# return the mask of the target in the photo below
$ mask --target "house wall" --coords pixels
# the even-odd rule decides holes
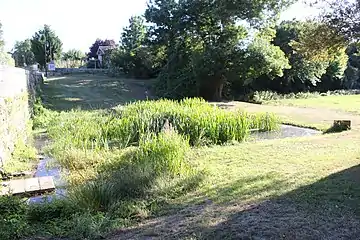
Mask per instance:
[[[16,142],[20,140],[27,141],[29,132],[29,121],[32,113],[32,109],[35,99],[43,80],[43,77],[41,73],[13,67],[4,66],[0,65],[0,166],[11,159],[11,155],[14,150]]]

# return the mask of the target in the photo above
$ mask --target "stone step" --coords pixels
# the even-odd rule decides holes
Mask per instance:
[[[54,191],[55,189],[55,185],[53,179],[53,177],[49,176],[45,176],[47,177],[41,177],[22,179],[11,180],[7,182],[2,183],[3,187],[1,195],[6,195],[8,194],[13,195],[32,194],[30,195],[36,194],[40,194],[46,192]]]

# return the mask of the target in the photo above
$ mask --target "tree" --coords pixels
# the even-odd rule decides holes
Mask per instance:
[[[240,43],[246,36],[246,29],[237,23],[241,20],[246,21],[258,26],[267,21],[266,17],[275,16],[292,1],[267,0],[263,1],[258,0],[212,1],[200,1],[196,0],[180,1],[171,0],[167,1],[155,0],[150,3],[145,13],[145,18],[151,25],[148,32],[149,39],[152,45],[164,47],[166,62],[158,78],[157,89],[160,95],[178,98],[189,96],[202,96],[208,99],[220,100],[223,93],[227,91],[226,86],[243,76],[238,71],[236,64],[243,58],[244,53],[241,49]]]
[[[124,50],[125,51],[130,52],[143,46],[146,36],[146,28],[144,24],[144,19],[140,16],[132,16],[129,20],[129,25],[123,29],[120,42],[120,48]]]
[[[62,43],[58,36],[55,33],[50,27],[49,25],[44,25],[44,28],[35,33],[31,40],[31,49],[34,54],[36,60],[40,65],[41,67],[46,68],[46,64],[53,60],[57,60],[61,58],[62,47]]]
[[[242,72],[246,75],[244,75],[245,85],[250,84],[256,79],[262,76],[267,76],[271,81],[276,77],[283,77],[285,69],[291,69],[289,62],[284,53],[279,46],[276,46],[271,43],[275,37],[276,31],[270,28],[266,28],[265,30],[261,31],[249,45],[246,52],[247,54],[244,65],[246,69]]]
[[[115,41],[114,40],[110,40],[106,39],[107,40],[96,39],[96,40],[89,49],[90,51],[87,55],[88,59],[89,59],[93,58],[98,59],[97,51],[98,51],[99,46],[111,46],[115,47],[116,45]]]
[[[79,50],[73,49],[71,49],[66,52],[62,54],[62,61],[63,59],[66,63],[67,67],[73,68],[81,66],[82,62],[85,57],[85,54]]]
[[[113,53],[111,63],[112,61],[113,66],[120,68],[124,72],[134,77],[143,78],[150,78],[154,76],[162,65],[161,64],[162,59],[161,56],[161,49],[155,49],[155,47],[147,45],[146,32],[146,28],[144,24],[144,19],[139,16],[134,16],[129,19],[129,25],[123,29],[121,36],[119,49]]]
[[[322,16],[322,20],[338,33],[346,39],[344,40],[359,42],[360,40],[360,0],[354,0],[323,0],[319,2],[322,4],[321,7],[327,9]]]
[[[27,39],[23,41],[18,41],[15,43],[12,55],[15,61],[15,66],[20,67],[22,67],[33,64],[36,62],[34,53],[31,50],[31,40],[29,39]]]
[[[353,43],[352,45],[351,43],[347,49],[347,54],[349,58],[348,64],[346,70],[345,69],[344,87],[347,88],[352,89],[356,89],[360,88],[360,47],[357,45]]]
[[[308,40],[311,38],[305,34],[310,34],[311,30],[317,29],[319,23],[306,21],[305,22],[297,21],[284,21],[277,28],[276,36],[274,40],[274,44],[280,47],[290,61],[291,69],[284,70],[284,77],[278,77],[275,82],[273,80],[272,90],[283,92],[290,92],[307,91],[316,86],[320,82],[322,77],[326,72],[331,62],[335,60],[335,56],[340,52],[345,49],[331,50],[325,46],[313,44],[319,49],[317,53],[312,50]],[[303,47],[305,46],[309,46],[309,48]]]

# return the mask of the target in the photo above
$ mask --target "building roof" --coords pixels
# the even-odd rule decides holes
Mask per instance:
[[[116,47],[114,46],[99,46],[98,50],[97,51],[97,55],[101,55],[105,54],[106,51],[112,49]]]

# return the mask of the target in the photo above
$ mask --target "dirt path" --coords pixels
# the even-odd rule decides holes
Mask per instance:
[[[146,99],[148,90],[147,86],[151,85],[151,80],[138,80],[122,78],[111,78],[104,75],[80,74],[55,77],[50,78],[45,82],[44,91],[46,94],[46,105],[53,110],[69,110],[79,108],[86,110],[90,110],[110,108],[134,100],[142,100]]]

